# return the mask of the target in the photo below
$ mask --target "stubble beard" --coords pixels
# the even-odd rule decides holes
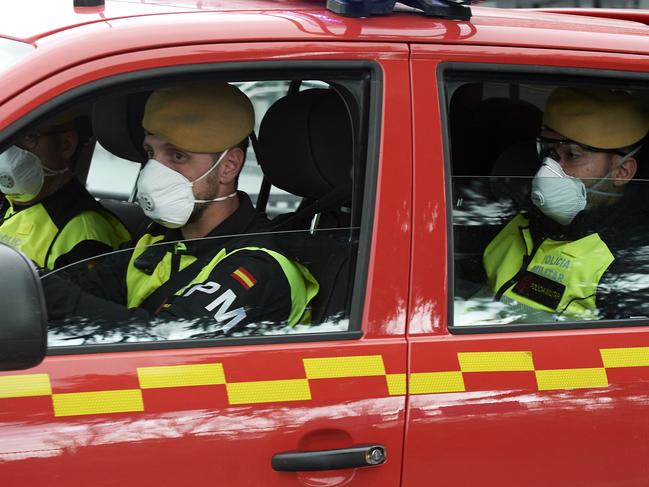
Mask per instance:
[[[216,174],[216,170],[215,170],[207,176],[206,180],[207,186],[206,190],[199,195],[195,195],[195,199],[206,200],[217,198],[219,190],[220,184],[218,180],[218,176]],[[204,202],[200,203],[194,203],[194,207],[187,223],[194,223],[200,219],[208,207],[213,204],[218,204],[215,202]]]

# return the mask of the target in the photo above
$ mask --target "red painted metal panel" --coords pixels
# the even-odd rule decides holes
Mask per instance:
[[[49,1],[37,5],[27,4],[30,11],[39,11],[38,22],[23,22],[27,15],[21,10],[3,18],[4,26],[0,23],[0,35],[21,38],[36,43],[37,49],[30,57],[36,64],[19,63],[10,71],[3,74],[3,97],[9,97],[29,81],[34,82],[73,65],[114,54],[183,45],[216,43],[297,41],[306,42],[330,41],[345,42],[403,42],[506,47],[515,46],[558,50],[567,49],[605,53],[610,52],[649,53],[649,40],[646,26],[633,22],[533,12],[522,12],[475,7],[471,22],[446,21],[411,13],[399,13],[391,16],[365,19],[344,18],[326,10],[323,2],[277,2],[269,0],[231,4],[227,2],[191,2],[178,6],[110,2],[102,14],[73,14],[71,10]],[[182,13],[160,13],[174,11],[180,8]],[[35,71],[29,66],[40,66]]]
[[[530,351],[534,365],[533,371],[463,372],[465,391],[447,393],[413,394],[410,399],[404,466],[404,485],[422,485],[433,477],[439,484],[479,485],[644,485],[647,473],[649,422],[646,417],[649,400],[649,370],[648,366],[604,367],[600,349],[648,347],[649,333],[646,328],[610,330],[602,333],[564,331],[538,335],[521,333],[443,338],[417,338],[412,341],[410,374],[433,372],[459,371],[458,352]],[[594,368],[603,369],[606,383],[580,387],[567,382],[551,390],[540,390],[543,381],[536,374],[549,370],[564,369],[566,380],[571,370]],[[452,368],[447,360],[441,364],[435,359],[441,355],[448,358],[456,356],[456,364]]]
[[[398,485],[400,481],[405,413],[405,382],[406,363],[405,320],[409,268],[411,158],[409,148],[400,141],[410,139],[410,106],[403,103],[402,93],[408,91],[407,46],[371,44],[303,44],[278,43],[211,46],[192,46],[126,54],[96,60],[61,72],[23,91],[0,107],[0,117],[3,127],[63,92],[111,75],[160,66],[237,61],[306,59],[375,60],[382,70],[381,117],[378,177],[369,277],[365,287],[365,304],[362,321],[363,339],[349,341],[279,344],[113,353],[49,357],[39,366],[27,371],[1,373],[0,379],[18,375],[13,397],[0,398],[0,475],[5,485],[154,485],[219,484],[238,485],[341,485],[353,480],[355,485]],[[339,448],[368,443],[384,444],[390,459],[381,467],[312,473],[277,473],[270,468],[271,455],[285,451]],[[147,383],[146,371],[178,366],[206,366],[210,370],[200,383]],[[308,373],[310,361],[315,359],[320,368]],[[31,379],[36,385],[20,389]]]
[[[444,207],[444,175],[440,125],[436,120],[438,108],[436,73],[442,61],[578,67],[597,69],[647,71],[645,57],[528,49],[498,49],[460,46],[440,49],[418,45],[412,47],[415,136],[415,167],[413,255],[410,307],[409,397],[403,485],[567,485],[644,485],[649,471],[645,460],[649,452],[649,421],[646,414],[649,403],[649,331],[647,327],[450,335],[446,307],[450,283],[445,282],[447,242],[446,222],[434,232],[425,231],[432,222],[431,207]]]

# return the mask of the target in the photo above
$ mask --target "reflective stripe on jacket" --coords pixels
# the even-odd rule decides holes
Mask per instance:
[[[52,270],[55,266],[58,258],[71,251],[79,244],[85,241],[98,242],[105,245],[111,249],[115,249],[130,239],[129,233],[120,221],[108,212],[103,212],[92,210],[86,210],[74,215],[60,228],[42,203],[38,203],[17,212],[10,206],[5,213],[4,219],[0,227],[0,241],[21,251],[31,259],[40,267]]]
[[[308,305],[318,291],[319,285],[307,268],[276,251],[261,247],[249,246],[244,246],[227,251],[224,247],[204,266],[199,270],[197,275],[188,283],[178,290],[171,292],[177,296],[182,295],[184,290],[190,286],[207,281],[210,275],[219,263],[241,251],[263,252],[278,263],[290,287],[291,308],[288,318],[288,325],[308,322],[310,318],[307,313]],[[152,235],[147,233],[139,239],[137,243],[129,262],[126,278],[127,292],[127,308],[138,308],[150,295],[171,278],[173,265],[172,260],[175,255],[178,260],[176,271],[181,271],[197,260],[195,256],[179,253],[186,246],[181,242],[162,245],[171,245],[180,251],[176,254],[170,251],[165,252],[151,273],[144,272],[136,267],[135,262],[140,255],[150,246],[163,240],[164,235]],[[272,282],[264,284],[272,286]]]
[[[559,241],[546,238],[535,248],[529,228],[529,220],[524,216],[519,214],[489,243],[483,255],[483,263],[491,290],[504,301],[511,300],[521,304],[523,308],[582,319],[593,319],[597,318],[596,294],[598,285],[604,273],[615,258],[607,246],[596,233],[574,241]],[[517,293],[514,289],[521,279],[524,270],[559,284],[562,290],[554,308]]]

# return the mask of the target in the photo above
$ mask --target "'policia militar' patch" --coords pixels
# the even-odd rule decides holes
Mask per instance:
[[[513,290],[516,294],[520,295],[554,310],[556,310],[566,289],[565,285],[526,270],[519,279]]]

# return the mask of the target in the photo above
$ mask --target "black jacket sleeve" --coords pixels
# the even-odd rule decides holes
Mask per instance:
[[[46,297],[48,314],[50,321],[59,321],[58,327],[73,326],[74,321],[93,324],[102,330],[119,327],[123,325],[145,327],[162,322],[171,322],[187,331],[186,335],[196,337],[211,337],[231,334],[248,326],[259,329],[285,324],[291,309],[291,292],[289,282],[277,261],[263,251],[239,251],[220,262],[203,281],[186,286],[183,290],[170,296],[157,314],[152,314],[141,308],[128,309],[125,305],[126,299],[125,280],[126,270],[125,263],[111,258],[87,272],[65,278],[56,273],[45,276],[42,281]]]
[[[126,299],[126,286],[125,275],[131,254],[130,250],[114,252],[100,261],[89,266],[87,262],[82,262],[58,271],[51,272],[42,276],[41,281],[45,295],[49,319],[54,321],[72,317],[99,318],[111,319],[111,314],[108,312],[112,305],[121,307],[125,309]]]
[[[167,320],[191,320],[187,327],[196,331],[197,336],[214,336],[234,333],[247,327],[253,330],[262,329],[285,324],[291,311],[291,289],[287,278],[278,262],[264,251],[246,251],[235,252],[216,266],[205,280],[187,286],[167,301],[158,313],[159,318]]]
[[[58,257],[54,264],[54,268],[57,269],[76,263],[81,267],[85,266],[87,268],[92,267],[96,261],[95,257],[99,258],[103,254],[108,254],[114,250],[112,247],[102,242],[94,240],[85,240],[80,242],[66,253]]]

